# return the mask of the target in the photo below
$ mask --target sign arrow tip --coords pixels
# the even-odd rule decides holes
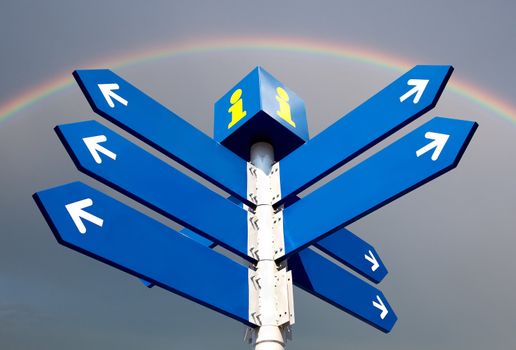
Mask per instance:
[[[416,151],[416,156],[419,157],[424,154],[434,149],[434,151],[431,157],[432,160],[435,161],[438,159],[442,151],[448,140],[450,135],[440,133],[432,132],[425,133],[425,138],[433,141],[421,148]]]
[[[403,102],[413,95],[415,95],[413,101],[414,104],[417,104],[419,101],[428,84],[429,80],[425,79],[410,79],[407,81],[407,85],[412,86],[413,86],[413,88],[400,97],[400,102]]]
[[[364,258],[371,263],[372,263],[371,270],[374,272],[378,269],[379,265],[379,264],[375,256],[370,249],[368,252],[368,254],[364,254]]]
[[[108,84],[98,84],[98,86],[103,95],[103,96],[108,104],[111,108],[114,108],[115,106],[113,99],[116,100],[123,105],[126,106],[128,105],[128,101],[123,98],[114,92],[112,91],[115,90],[119,90],[119,85],[115,83],[112,83]]]
[[[103,225],[103,219],[100,218],[83,210],[85,208],[92,206],[93,202],[91,198],[87,198],[82,200],[65,205],[65,207],[77,228],[81,234],[85,234],[87,231],[85,226],[83,222],[83,219],[92,223],[100,227],[104,226]]]
[[[380,317],[382,320],[385,319],[385,318],[388,313],[387,307],[385,305],[380,297],[380,296],[377,295],[376,297],[378,301],[379,302],[373,301],[372,302],[373,306],[381,311]]]
[[[116,161],[117,155],[113,152],[98,144],[107,141],[107,137],[104,135],[96,135],[98,136],[86,137],[82,139],[92,156],[97,164],[101,164],[102,160],[99,153],[101,153]]]

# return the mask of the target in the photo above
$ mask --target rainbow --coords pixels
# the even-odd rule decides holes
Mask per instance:
[[[270,51],[309,54],[353,61],[401,72],[407,71],[415,65],[401,58],[367,48],[332,42],[326,42],[297,38],[276,37],[272,38],[223,38],[198,40],[175,44],[149,48],[143,50],[105,59],[100,62],[82,66],[89,68],[122,68],[138,64],[174,57],[223,51]],[[0,104],[0,122],[11,118],[40,101],[70,87],[73,83],[70,72],[66,72],[54,79],[32,88]],[[498,98],[494,94],[468,82],[454,80],[448,86],[448,90],[516,125],[516,107]]]

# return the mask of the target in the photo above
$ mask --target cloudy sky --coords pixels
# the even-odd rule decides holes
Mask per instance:
[[[244,327],[235,321],[158,288],[146,289],[133,277],[58,245],[32,200],[33,192],[76,180],[88,183],[163,221],[153,213],[78,172],[52,130],[58,124],[94,118],[134,140],[93,113],[76,85],[64,82],[76,68],[110,68],[208,134],[213,135],[213,103],[254,67],[260,64],[305,100],[311,138],[399,76],[407,66],[422,64],[452,64],[456,69],[437,107],[363,156],[368,156],[406,132],[437,115],[478,121],[480,127],[457,169],[351,225],[350,229],[375,246],[390,273],[379,286],[400,318],[391,333],[386,335],[300,290],[295,291],[296,321],[291,349],[487,349],[516,348],[515,252],[516,170],[516,73],[512,65],[516,62],[515,2],[511,1],[390,1],[249,2],[245,1],[146,1],[137,6],[127,1],[4,1],[0,7],[1,54],[0,105],[0,218],[0,349],[160,349],[247,348],[242,341]]]

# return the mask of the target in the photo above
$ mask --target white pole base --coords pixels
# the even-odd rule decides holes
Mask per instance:
[[[257,332],[254,350],[284,350],[285,346],[285,342],[283,338],[283,334],[278,326],[269,326],[265,325],[260,327],[255,331]]]

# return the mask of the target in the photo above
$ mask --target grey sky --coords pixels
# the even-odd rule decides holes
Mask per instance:
[[[459,349],[510,349],[516,347],[516,310],[514,272],[516,189],[516,126],[495,113],[446,90],[437,107],[401,133],[437,115],[474,120],[481,126],[457,169],[357,222],[350,228],[377,248],[390,273],[379,286],[400,318],[390,335],[384,334],[300,290],[295,292],[296,322],[291,349]],[[1,57],[0,104],[65,72],[111,57],[148,48],[214,37],[247,36],[260,37],[289,36],[370,48],[417,63],[453,64],[456,70],[451,80],[467,80],[515,106],[516,75],[512,65],[516,60],[515,2],[508,1],[475,2],[467,1],[365,1],[302,3],[295,1],[230,2],[150,1],[136,5],[129,1],[43,2],[14,1],[0,4]],[[147,290],[136,279],[57,244],[30,196],[35,191],[80,179],[146,212],[151,212],[76,171],[52,129],[56,124],[95,118],[114,130],[121,131],[93,114],[76,85],[16,114],[14,118],[0,123],[0,215],[3,226],[0,232],[0,349],[158,349],[247,348],[242,342],[243,325],[158,288]],[[239,50],[183,56],[119,69],[118,73],[212,136],[213,103],[256,65],[262,65],[305,100],[311,137],[397,77],[393,71],[341,59],[300,53]]]

